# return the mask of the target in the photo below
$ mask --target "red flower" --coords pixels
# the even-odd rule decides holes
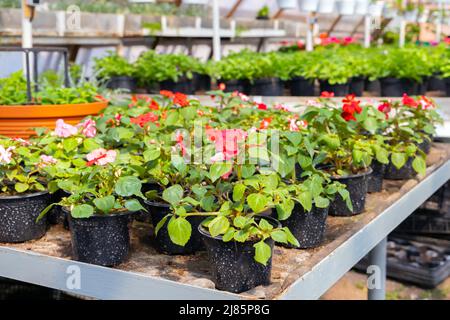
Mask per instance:
[[[268,128],[270,125],[272,121],[272,118],[270,117],[266,118],[264,118],[261,122],[260,124],[260,128],[261,130],[268,129]]]
[[[267,110],[268,108],[266,104],[262,103],[257,103],[258,109],[261,110]]]
[[[341,116],[347,121],[352,121],[350,120],[356,121],[356,118],[354,117],[354,113],[352,113],[344,111],[345,112],[342,112]]]
[[[341,101],[344,103],[343,107],[343,111],[352,114],[353,116],[355,112],[356,113],[360,114],[362,111],[362,109],[359,104],[360,104],[360,101],[355,99],[355,95],[353,93],[352,95],[348,95]]]
[[[324,98],[330,98],[334,97],[334,92],[330,92],[324,91],[321,93],[321,97]]]
[[[403,105],[414,108],[417,108],[418,104],[419,103],[415,101],[414,98],[410,97],[405,93],[403,95],[402,101]]]
[[[378,110],[381,112],[385,113],[386,119],[390,118],[389,117],[389,113],[391,112],[391,106],[390,102],[386,101],[384,102],[378,106]]]
[[[181,93],[175,93],[175,95],[173,99],[174,104],[179,105],[181,107],[185,107],[189,105],[189,103],[188,99],[186,95]]]
[[[150,105],[149,103],[149,108],[152,110],[159,110],[160,106],[159,105],[155,100],[151,100]]]
[[[98,94],[98,96],[97,94],[94,98],[98,101],[105,102],[109,102],[109,100],[104,97],[103,96]]]
[[[433,101],[425,96],[421,96],[419,100],[419,103],[422,107],[422,109],[434,108],[435,106]]]
[[[147,123],[151,122],[155,122],[158,120],[158,116],[155,114],[151,112],[150,113],[144,114],[134,118],[131,118],[131,123],[133,123],[139,125],[140,127],[144,127]]]
[[[166,90],[161,90],[160,93],[160,95],[165,96],[163,97],[171,98],[171,99],[175,97],[174,93],[172,91]]]
[[[176,145],[180,148],[183,158],[186,155],[187,151],[187,149],[184,143],[184,138],[183,136],[179,131],[176,136]]]
[[[219,90],[224,91],[226,89],[226,85],[224,83],[220,83],[219,86]]]

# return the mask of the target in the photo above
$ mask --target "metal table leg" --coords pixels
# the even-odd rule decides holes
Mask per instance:
[[[368,286],[368,300],[385,300],[386,292],[386,271],[387,249],[387,238],[384,238],[377,246],[373,248],[369,255],[369,266],[367,271],[369,275],[367,284]]]

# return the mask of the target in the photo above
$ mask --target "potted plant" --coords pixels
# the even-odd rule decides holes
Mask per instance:
[[[314,65],[310,68],[313,68],[317,79],[319,79],[321,92],[325,91],[332,92],[337,96],[346,96],[349,92],[349,82],[353,75],[352,71],[346,60],[340,59],[338,57],[334,56],[332,52],[326,52],[325,57],[319,54],[315,58]]]
[[[310,65],[310,61],[311,56],[304,52],[297,52],[292,54],[287,55],[284,60],[284,67],[289,68],[287,72],[290,80],[290,91],[292,96],[315,96],[315,75],[308,66]]]
[[[106,87],[110,89],[123,89],[128,91],[132,93],[136,91],[137,83],[135,76],[135,69],[133,65],[129,63],[126,59],[113,52],[109,52],[107,56],[100,58],[94,58],[94,69],[97,78],[106,83]]]
[[[27,85],[21,71],[20,71],[9,76],[8,78],[0,79],[0,135],[15,137],[27,138],[34,134],[33,127],[41,127],[54,128],[56,120],[61,118],[71,124],[78,124],[85,116],[97,114],[108,105],[108,101],[98,94],[98,90],[93,84],[86,82],[81,83],[74,87],[67,88],[48,84],[44,84],[36,94],[32,103],[27,100],[26,90]]]
[[[269,14],[270,16],[270,10],[268,6],[266,5],[259,10],[257,14],[256,19],[261,20],[268,20],[270,19]]]
[[[41,238],[46,233],[47,223],[45,220],[35,222],[40,212],[49,204],[50,197],[46,187],[47,181],[44,176],[39,172],[41,168],[55,161],[53,157],[41,153],[40,149],[27,140],[19,139],[11,139],[5,138],[0,140],[0,242],[17,243]]]
[[[60,201],[49,206],[41,213],[40,219],[55,205],[61,206],[68,216],[72,242],[73,258],[79,261],[105,266],[116,266],[122,263],[128,258],[130,251],[129,225],[135,212],[145,210],[138,199],[144,197],[141,191],[142,183],[138,178],[127,172],[127,163],[120,163],[120,154],[115,150],[108,150],[99,148],[86,155],[86,159],[81,159],[78,169],[72,172],[69,178],[61,180],[58,184],[64,184],[71,194]],[[84,160],[84,167],[80,164]]]

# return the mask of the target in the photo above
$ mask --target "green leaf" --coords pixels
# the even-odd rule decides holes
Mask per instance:
[[[93,200],[94,203],[97,208],[102,212],[107,214],[108,213],[114,208],[115,202],[115,197],[111,195],[101,198],[97,198]]]
[[[207,197],[203,197],[200,202],[200,205],[204,211],[209,212],[213,211],[215,204],[215,197],[213,196],[205,196]]]
[[[215,237],[223,234],[227,231],[230,226],[229,219],[223,216],[218,216],[211,221],[208,226],[209,231],[212,237]]]
[[[141,193],[142,184],[140,180],[136,177],[132,176],[126,176],[118,179],[118,180],[115,187],[115,191],[119,196],[128,197],[134,195],[140,195]]]
[[[189,240],[191,236],[192,230],[191,224],[183,217],[177,217],[179,218],[172,217],[169,222],[168,225],[168,231],[171,241],[176,244],[181,246],[185,246],[185,245]]]
[[[124,205],[126,209],[127,209],[132,212],[141,211],[147,211],[141,204],[137,199],[133,199],[126,201]]]
[[[423,175],[426,174],[426,162],[424,158],[422,157],[416,157],[413,161],[412,166],[415,171],[419,174]]]
[[[87,139],[85,139],[83,143],[84,149],[88,152],[90,152],[99,148],[100,148],[100,144],[99,144],[94,140],[96,139],[89,138]]]
[[[249,219],[242,216],[236,216],[238,217],[234,218],[233,223],[234,226],[241,229],[245,227],[245,226],[249,220]]]
[[[264,218],[260,220],[259,224],[259,228],[263,231],[271,231],[273,229],[273,225],[269,223],[266,219],[264,219]]]
[[[312,202],[313,198],[312,197],[312,193],[309,191],[305,191],[299,194],[301,195],[298,196],[298,200],[305,210],[306,211],[311,211],[312,207]]]
[[[288,139],[294,146],[298,146],[302,140],[302,134],[299,132],[287,132],[283,134],[288,138]]]
[[[19,182],[17,183],[16,183],[14,187],[15,189],[18,193],[22,193],[28,190],[29,189],[29,185],[27,183],[23,183]]]
[[[156,227],[155,228],[155,235],[157,235],[160,230],[165,224],[168,218],[172,216],[173,215],[169,214],[165,216],[158,222]]]
[[[376,152],[376,160],[381,163],[384,164],[388,164],[389,162],[389,157],[388,159],[389,154],[387,150],[383,148],[378,148],[378,150]]]
[[[242,173],[242,178],[245,179],[251,177],[255,173],[256,169],[257,168],[253,165],[243,165],[241,175]]]
[[[330,204],[330,203],[329,199],[325,198],[321,196],[316,196],[314,199],[315,206],[319,208],[327,208]]]
[[[281,243],[286,243],[288,242],[288,238],[286,234],[283,230],[273,230],[275,231],[271,232],[271,238],[275,241]]]
[[[240,184],[236,184],[233,189],[233,200],[236,202],[240,201],[243,197],[246,189],[246,187],[244,184],[238,183]]]
[[[283,221],[289,218],[290,217],[295,206],[295,202],[291,199],[286,199],[286,200],[276,206],[277,213],[278,219],[279,221]]]
[[[240,230],[234,234],[234,240],[238,242],[243,243],[247,241],[250,235],[250,233],[248,229],[244,230]]]
[[[160,149],[147,149],[147,150],[143,152],[143,156],[145,161],[148,162],[156,159],[160,157],[161,154]]]
[[[268,262],[271,257],[271,247],[263,241],[260,241],[254,245],[255,250],[255,254],[254,258],[257,262],[266,266]]]
[[[36,220],[36,222],[39,222],[52,208],[53,210],[53,207],[57,205],[57,203],[53,203],[48,206],[41,212]]]
[[[236,230],[232,227],[230,228],[229,228],[227,232],[223,235],[222,239],[224,242],[228,242],[232,240],[234,237]]]
[[[214,182],[220,178],[222,176],[232,170],[232,164],[230,163],[215,163],[211,165],[209,175],[212,182]]]
[[[374,133],[376,131],[377,127],[377,122],[375,118],[369,117],[364,121],[363,125],[366,130],[371,132]]]
[[[269,201],[267,197],[265,195],[259,194],[252,194],[247,197],[247,202],[251,209],[254,213],[259,213],[265,210],[267,205]]]
[[[170,187],[164,190],[163,193],[162,197],[164,200],[172,205],[177,205],[183,199],[183,195],[184,193],[183,188],[179,185],[178,184]]]
[[[77,138],[68,138],[63,141],[63,147],[66,152],[70,152],[74,150],[78,147],[78,143]]]
[[[350,195],[349,191],[346,189],[339,189],[338,192],[341,197],[346,203],[347,206],[350,211],[353,211],[353,206]]]
[[[75,206],[74,207],[71,212],[72,217],[75,218],[87,218],[91,217],[94,213],[94,208],[90,205],[86,204],[83,204]]]
[[[406,163],[407,161],[407,157],[405,153],[392,153],[391,158],[391,160],[394,166],[398,169],[402,168]]]
[[[287,237],[287,242],[297,247],[301,246],[300,245],[298,241],[289,229],[290,228],[285,227],[283,229]]]

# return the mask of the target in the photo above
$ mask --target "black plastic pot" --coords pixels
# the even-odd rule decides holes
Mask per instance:
[[[426,77],[422,79],[422,82],[417,83],[417,90],[416,94],[419,95],[426,95],[428,88],[429,77]]]
[[[194,76],[193,80],[194,82],[194,90],[197,91],[210,91],[211,89],[211,79],[209,75],[195,73]]]
[[[41,238],[45,234],[47,227],[47,219],[45,217],[38,222],[36,220],[40,214],[50,203],[50,196],[47,191],[17,196],[0,196],[0,242],[11,243],[18,243]]]
[[[177,92],[187,94],[194,94],[194,89],[193,80],[191,80],[185,77],[180,77],[177,82],[175,82],[171,80],[167,80],[160,82],[160,90],[168,90],[173,92]]]
[[[306,79],[302,77],[295,77],[291,79],[290,84],[290,91],[292,96],[315,96],[315,83],[314,79]]]
[[[75,260],[87,263],[110,267],[119,265],[127,260],[130,250],[130,244],[129,225],[132,220],[132,213],[130,212],[102,216],[96,215],[89,218],[73,218],[67,209],[63,208],[68,217],[72,240],[72,247],[73,257]]]
[[[254,260],[255,250],[253,246],[255,242],[249,242],[241,243],[232,241],[228,242],[223,242],[221,236],[213,237],[200,225],[198,229],[203,238],[208,254],[214,281],[217,289],[237,293],[247,291],[257,286],[270,284],[272,265],[272,256],[266,266],[259,263]],[[269,217],[262,217],[276,227],[280,226],[278,221]],[[273,250],[274,242],[270,238],[265,241]]]
[[[226,87],[224,91],[227,92],[233,92],[237,91],[241,93],[248,94],[250,93],[250,86],[248,80],[230,80],[222,82],[224,83]]]
[[[332,85],[327,82],[329,81],[320,80],[320,88],[321,92],[327,91],[328,92],[333,92],[336,97],[343,97],[349,94],[349,83],[343,84],[336,84]]]
[[[366,78],[365,85],[365,91],[372,92],[370,93],[377,95],[375,96],[379,96],[381,91],[381,84],[379,80],[375,80],[371,81],[367,79]]]
[[[343,177],[331,177],[332,181],[337,181],[341,183],[346,185],[347,189],[350,194],[351,201],[353,206],[353,210],[350,210],[347,206],[345,202],[340,195],[336,195],[335,200],[331,202],[329,214],[333,216],[351,216],[359,214],[363,212],[365,208],[366,196],[367,194],[369,177],[372,173],[372,169],[370,167],[366,172],[354,175],[351,175]]]
[[[67,216],[60,206],[54,206],[52,210],[47,214],[47,217],[48,223],[53,224],[51,225],[63,224],[64,228],[68,230],[68,223]],[[53,194],[51,194],[50,203],[57,203],[61,201],[64,197],[66,197],[70,196],[70,194],[61,189],[59,190]]]
[[[279,78],[265,78],[263,79],[259,79],[255,80],[253,84],[250,86],[252,86],[252,90],[251,91],[252,95],[261,96],[282,96],[283,94],[283,84],[280,80]]]
[[[364,89],[365,85],[365,78],[361,77],[353,77],[350,82],[349,93],[351,94],[355,94],[357,97],[361,97],[363,94]]]
[[[391,163],[387,165],[385,174],[384,178],[386,179],[395,180],[405,180],[409,179],[414,178],[417,174],[413,168],[412,166],[413,158],[409,158],[405,165],[402,168],[398,169]]]
[[[371,166],[372,170],[372,174],[369,175],[368,180],[368,193],[382,192],[383,180],[386,168],[386,165],[374,160]]]
[[[107,81],[106,86],[109,89],[115,90],[118,89],[126,90],[130,92],[131,93],[135,93],[136,91],[137,86],[137,82],[135,78],[134,77],[124,76],[118,76],[116,77],[112,77]]]
[[[446,90],[445,85],[445,80],[441,78],[439,78],[441,77],[437,74],[430,77],[428,83],[428,91],[444,91]]]
[[[400,79],[387,77],[388,78],[384,78],[380,79],[381,92],[381,96],[384,97],[400,97],[402,96],[404,92],[404,88],[402,83]]]
[[[424,152],[425,154],[429,154],[431,150],[432,142],[432,138],[424,137],[422,142],[418,144],[418,148]]]
[[[446,96],[449,97],[450,97],[450,78],[446,78],[445,80]]]
[[[170,255],[183,255],[192,254],[196,252],[204,250],[204,245],[201,237],[198,231],[198,227],[205,219],[205,217],[199,217],[193,216],[187,218],[192,227],[192,231],[191,238],[184,247],[173,243],[170,238],[167,228],[167,223],[161,228],[156,236],[154,241],[155,247],[159,252]],[[145,201],[146,208],[150,213],[152,222],[154,227],[168,214],[170,213],[170,208],[168,204]]]
[[[407,93],[406,94],[411,96],[413,95],[417,95],[418,93],[418,91],[419,83],[411,79],[401,79],[401,81],[403,89],[403,93]]]
[[[288,219],[280,222],[283,227],[288,227],[300,244],[299,249],[305,249],[314,248],[320,246],[323,240],[326,227],[326,221],[328,214],[329,208],[318,208],[314,206],[310,212],[306,212],[301,205],[297,203],[295,206],[291,215]],[[294,246],[282,244],[287,247],[291,248]]]

